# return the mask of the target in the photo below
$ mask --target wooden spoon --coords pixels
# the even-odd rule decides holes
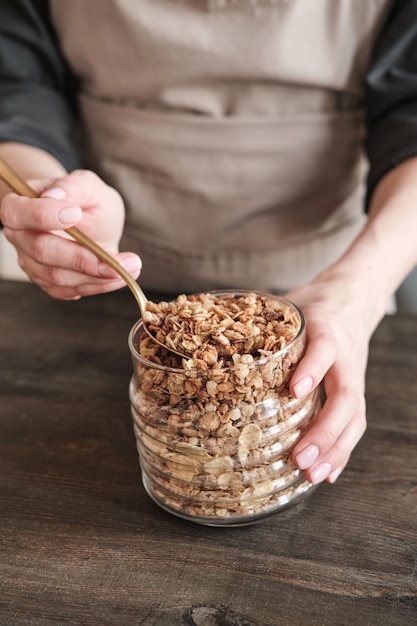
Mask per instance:
[[[116,260],[99,245],[76,227],[75,226],[64,229],[71,237],[95,254],[98,258],[109,266],[120,275],[132,292],[139,306],[140,312],[142,317],[143,327],[147,334],[160,346],[182,358],[189,358],[189,357],[164,344],[155,337],[148,329],[143,320],[143,316],[148,300],[144,293],[137,283],[122,265]],[[0,177],[13,191],[19,195],[34,198],[40,198],[39,194],[31,187],[26,183],[4,159],[0,156]]]

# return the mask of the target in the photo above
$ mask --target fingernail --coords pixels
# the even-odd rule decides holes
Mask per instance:
[[[343,467],[339,467],[333,472],[329,475],[327,479],[329,483],[333,483],[337,480],[343,469]]]
[[[322,463],[312,470],[310,474],[310,480],[314,485],[321,482],[328,477],[330,472],[332,468],[330,463]]]
[[[46,190],[42,195],[42,197],[45,197],[60,200],[65,198],[67,194],[65,190],[61,188],[53,188]]]
[[[121,263],[125,269],[129,272],[136,272],[142,268],[142,263],[140,257],[136,256],[132,256],[122,260]]]
[[[310,444],[299,453],[297,454],[296,458],[296,462],[298,467],[303,470],[308,468],[315,461],[319,454],[319,450],[316,445]]]
[[[57,217],[59,221],[63,224],[67,225],[68,224],[72,224],[78,222],[82,217],[82,211],[80,207],[66,207],[58,211]]]
[[[301,379],[295,384],[294,389],[295,396],[298,398],[302,398],[306,395],[311,391],[313,385],[313,381],[311,377],[307,376]]]

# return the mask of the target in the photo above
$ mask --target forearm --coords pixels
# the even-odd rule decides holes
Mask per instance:
[[[385,312],[388,302],[398,287],[417,262],[417,158],[413,158],[392,169],[380,182],[374,192],[370,207],[368,221],[364,229],[345,254],[319,277],[321,281],[325,279],[343,286],[346,298],[362,299],[369,325],[369,331],[372,332]]]
[[[289,298],[301,306],[306,319],[308,341],[306,353],[291,379],[291,394],[301,398],[318,385],[322,383],[326,399],[324,406],[314,425],[296,445],[292,457],[299,468],[305,470],[307,479],[315,483],[325,479],[333,483],[346,464],[351,452],[363,434],[366,426],[365,379],[369,339],[386,311],[390,298],[417,261],[417,158],[402,163],[381,179],[372,196],[369,219],[362,232],[342,257],[308,284],[288,294]]]
[[[375,242],[376,252],[380,265],[379,276],[383,281],[386,288],[385,297],[390,297],[417,262],[417,158],[411,158],[389,172],[379,183],[372,198],[369,214],[370,218],[368,228],[371,236]]]
[[[53,156],[49,153],[39,148],[21,143],[16,143],[8,142],[6,143],[0,143],[0,155],[25,179],[51,179],[58,178],[66,174],[64,166]],[[10,193],[10,188],[0,181],[0,204],[5,194]]]

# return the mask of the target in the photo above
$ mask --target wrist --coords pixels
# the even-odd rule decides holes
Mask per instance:
[[[417,248],[414,234],[417,230],[417,157],[401,164],[389,172],[380,182],[373,195],[369,213],[369,218],[363,230],[351,246],[337,262],[320,274],[315,281],[331,284],[334,296],[341,306],[346,306],[349,300],[354,308],[359,311],[365,320],[368,328],[373,331],[390,306],[392,298],[401,283],[417,262]]]
[[[360,320],[366,333],[370,337],[388,309],[391,297],[385,290],[381,284],[380,276],[371,263],[350,262],[349,259],[342,258],[341,260],[328,268],[315,278],[313,283],[320,293],[319,297],[322,301],[326,300],[335,310],[349,310],[353,316]]]

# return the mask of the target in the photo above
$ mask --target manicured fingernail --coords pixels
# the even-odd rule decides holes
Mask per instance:
[[[327,480],[329,483],[333,483],[337,480],[343,469],[343,467],[340,467],[338,468],[328,476]]]
[[[313,381],[311,377],[307,376],[301,379],[295,384],[294,389],[295,396],[298,398],[302,398],[310,392],[313,386]]]
[[[42,195],[42,197],[45,197],[60,200],[65,198],[67,194],[65,190],[61,188],[53,188],[46,190]]]
[[[322,463],[312,470],[310,475],[310,479],[313,484],[316,484],[321,482],[328,477],[330,473],[332,468],[330,463]]]
[[[122,260],[121,263],[125,269],[129,272],[136,272],[142,268],[142,263],[140,257],[136,256],[132,256]]]
[[[315,461],[319,454],[319,450],[316,445],[310,444],[299,453],[297,454],[296,458],[296,462],[299,468],[303,470],[308,468]]]
[[[73,224],[79,221],[82,217],[82,211],[80,207],[65,207],[60,210],[57,215],[59,222],[65,225],[69,224]]]

